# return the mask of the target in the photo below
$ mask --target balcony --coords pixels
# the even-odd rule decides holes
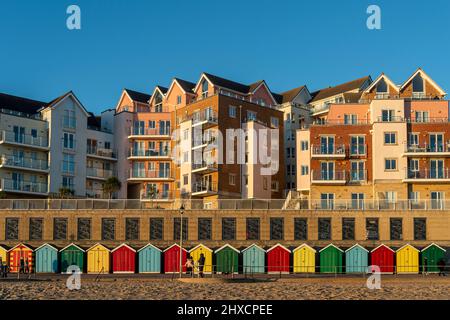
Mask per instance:
[[[131,139],[170,139],[171,137],[171,132],[170,128],[148,128],[136,127],[132,127],[131,126],[130,131],[128,138]]]
[[[165,191],[159,192],[159,190],[155,193],[145,192],[141,195],[140,199],[141,201],[150,202],[170,202],[175,200],[175,195],[170,191]]]
[[[215,172],[218,170],[218,166],[216,162],[210,161],[202,161],[202,163],[193,163],[192,166],[192,173],[199,173],[204,174],[208,173]]]
[[[130,172],[128,180],[131,181],[169,181],[174,180],[174,177],[170,170],[163,170],[159,171],[155,170],[151,170],[147,171],[143,170],[130,170]]]
[[[192,150],[203,148],[208,146],[211,147],[216,148],[218,144],[217,142],[217,138],[214,136],[210,136],[206,137],[196,138],[194,136]]]
[[[109,149],[99,148],[88,146],[87,149],[87,156],[101,159],[110,160],[117,160],[117,153],[115,150]]]
[[[192,196],[208,196],[217,194],[218,189],[217,188],[217,184],[215,183],[194,183],[192,186]]]
[[[27,181],[14,180],[8,179],[1,179],[0,188],[1,191],[19,193],[27,194],[32,195],[48,195],[48,185],[45,183],[39,183]]]
[[[346,157],[346,149],[344,144],[340,145],[332,145],[316,146],[312,145],[311,147],[312,153],[312,158],[335,158],[342,159]]]
[[[410,145],[406,146],[405,151],[402,156],[413,157],[420,157],[418,156],[427,157],[431,157],[436,156],[441,157],[446,156],[444,157],[450,156],[450,143],[446,143],[448,144],[434,145],[427,144],[415,145]]]
[[[311,173],[311,183],[313,184],[330,185],[345,185],[347,181],[346,172],[344,171],[318,171],[312,170]]]
[[[48,173],[49,169],[48,162],[47,160],[41,160],[29,158],[10,156],[12,155],[2,155],[0,159],[0,167],[2,168],[17,169],[30,171],[44,173]]]
[[[426,169],[417,171],[407,170],[405,174],[405,179],[403,179],[403,182],[426,183],[430,182],[439,183],[450,182],[450,173],[449,168],[437,168],[433,170]]]
[[[400,116],[378,116],[377,118],[377,122],[404,122],[405,120],[405,118]]]
[[[192,127],[202,125],[205,127],[209,127],[214,126],[218,124],[218,119],[217,114],[216,112],[209,109],[206,109],[199,112],[194,113],[192,116]]]
[[[48,142],[48,138],[42,136],[34,137],[30,135],[24,134],[18,134],[14,132],[10,131],[0,131],[0,144],[6,144],[25,147],[29,147],[41,150],[49,150]]]
[[[170,148],[169,148],[162,150],[140,149],[135,149],[131,148],[129,151],[128,159],[132,160],[135,159],[170,159],[171,157],[171,152]]]
[[[112,170],[107,170],[99,168],[87,167],[86,170],[86,177],[89,179],[94,179],[105,180],[111,177],[116,176],[115,172]]]

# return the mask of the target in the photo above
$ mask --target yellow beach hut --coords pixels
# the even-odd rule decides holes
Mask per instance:
[[[419,274],[419,250],[409,244],[407,244],[400,248],[396,252],[396,262],[397,274]]]
[[[205,263],[203,272],[206,273],[212,273],[212,255],[213,251],[209,248],[202,244],[200,244],[190,250],[189,254],[192,258],[195,264],[196,268],[195,267],[195,272],[198,272],[197,265],[201,254],[203,253],[203,254],[205,258]]]
[[[8,263],[7,257],[8,255],[8,250],[2,246],[0,246],[0,258],[3,264],[7,265]]]
[[[109,273],[110,269],[110,250],[101,244],[99,242],[87,250],[87,273]]]
[[[306,244],[303,244],[293,250],[293,273],[315,273],[316,260],[315,256],[316,254],[316,250]]]

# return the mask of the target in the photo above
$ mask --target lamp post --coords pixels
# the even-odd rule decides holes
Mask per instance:
[[[184,205],[182,204],[179,210],[180,212],[180,257],[179,262],[180,266],[179,270],[180,274],[179,275],[181,279],[182,277],[182,250],[183,232],[183,219],[184,209]]]

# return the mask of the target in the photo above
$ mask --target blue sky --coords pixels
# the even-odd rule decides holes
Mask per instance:
[[[420,66],[446,90],[450,90],[450,34],[449,30],[450,2],[446,0],[427,1],[413,0],[380,1],[350,0],[343,1],[261,0],[186,0],[182,1],[118,0],[17,0],[0,2],[0,92],[8,93],[48,101],[69,90],[74,90],[86,108],[96,113],[115,106],[123,87],[150,93],[157,84],[168,86],[173,76],[196,82],[202,70],[246,84],[264,78],[274,92],[281,92],[306,83],[311,91],[370,74],[374,78],[384,71],[397,83],[402,82]],[[70,32],[66,27],[66,9],[72,3],[81,7],[82,30]],[[366,28],[366,9],[371,3],[381,6],[382,29],[373,31]]]

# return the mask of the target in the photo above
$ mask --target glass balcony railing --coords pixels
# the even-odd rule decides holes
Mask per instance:
[[[345,156],[346,154],[346,148],[344,144],[340,145],[328,145],[316,146],[312,145],[311,147],[313,156],[318,156],[318,155],[322,156],[329,155],[340,155]]]
[[[409,179],[428,180],[443,180],[450,179],[450,173],[449,168],[436,168],[432,170],[428,169],[427,169],[415,171],[413,170],[407,170],[405,175],[405,179]]]
[[[217,183],[194,183],[192,186],[192,193],[209,192],[215,193],[218,189],[217,188]]]
[[[87,155],[103,157],[111,158],[116,159],[117,157],[117,153],[115,150],[109,149],[100,148],[89,146],[87,148]]]
[[[97,168],[89,167],[87,168],[86,169],[86,175],[89,177],[93,177],[98,178],[107,179],[116,175],[114,170],[106,170],[101,168]]]
[[[5,179],[1,179],[1,190],[4,191],[16,192],[37,193],[44,194],[48,193],[48,185],[45,183],[32,182],[28,181],[19,180]]]
[[[171,152],[170,148],[162,150],[142,149],[130,149],[129,154],[130,157],[169,157],[171,153]]]
[[[18,167],[26,169],[41,170],[45,171],[49,169],[48,162],[47,160],[34,159],[30,158],[18,157],[10,155],[2,155],[0,158],[0,164],[3,166]]]
[[[408,145],[407,146],[405,152],[410,153],[443,153],[450,152],[450,144],[428,144],[424,143],[426,144]]]
[[[46,137],[38,136],[34,136],[26,134],[18,134],[12,131],[8,131],[2,130],[4,131],[0,131],[0,143],[6,143],[21,144],[21,145],[37,147],[48,148],[48,140]]]
[[[173,177],[170,170],[130,170],[130,178],[133,179],[169,179],[173,178]]]
[[[163,127],[157,128],[136,127],[132,127],[131,129],[130,127],[130,136],[170,136],[171,132],[170,128],[161,128]]]

